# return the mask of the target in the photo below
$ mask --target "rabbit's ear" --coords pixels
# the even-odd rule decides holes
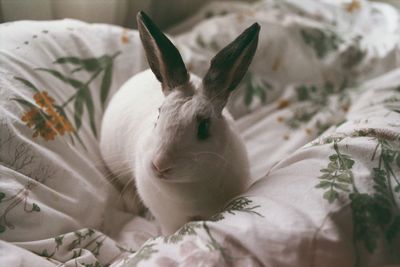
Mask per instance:
[[[228,99],[230,92],[233,91],[242,79],[246,72],[252,60],[256,50],[258,42],[258,38],[260,27],[258,23],[255,23],[242,33],[232,42],[220,51],[211,61],[210,67],[203,79],[203,92],[208,97],[222,110]]]
[[[179,52],[169,39],[168,39],[148,16],[141,10],[137,15],[137,22],[141,40],[143,44],[146,55],[150,68],[162,85],[163,92],[166,95],[174,88],[189,82],[189,75],[186,69],[185,65]]]

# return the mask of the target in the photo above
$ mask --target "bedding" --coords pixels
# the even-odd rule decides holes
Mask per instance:
[[[102,114],[113,94],[131,76],[147,67],[137,32],[104,24],[88,24],[74,20],[44,22],[22,21],[0,25],[0,244],[0,266],[9,266],[267,266],[380,266],[400,264],[400,111],[399,12],[390,5],[365,1],[324,1],[264,0],[252,4],[212,3],[171,31],[183,33],[173,37],[189,69],[201,76],[206,69],[211,56],[256,20],[261,26],[259,46],[249,72],[228,104],[248,149],[253,185],[245,194],[232,200],[222,212],[205,221],[190,222],[171,236],[161,236],[157,223],[147,214],[136,215],[130,207],[128,190],[114,184],[100,157],[98,142]]]

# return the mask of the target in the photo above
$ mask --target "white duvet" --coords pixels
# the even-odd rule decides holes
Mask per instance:
[[[223,212],[206,221],[189,223],[172,236],[160,237],[157,223],[147,216],[138,216],[130,211],[128,190],[114,187],[99,155],[98,134],[104,109],[112,95],[126,79],[147,67],[137,32],[108,25],[93,25],[71,20],[47,22],[14,22],[0,25],[0,170],[0,266],[275,266],[379,266],[400,264],[400,111],[399,12],[392,6],[364,1],[271,1],[248,4],[211,4],[170,32],[187,31],[174,37],[189,69],[198,74],[203,74],[212,55],[255,20],[261,25],[259,47],[249,72],[229,104],[248,149],[254,183],[250,190],[232,201]]]

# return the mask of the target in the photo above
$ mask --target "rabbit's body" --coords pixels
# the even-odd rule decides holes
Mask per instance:
[[[120,178],[125,185],[131,179],[135,179],[137,190],[142,200],[161,224],[163,233],[171,233],[190,220],[209,217],[222,209],[227,201],[243,192],[248,187],[249,169],[247,155],[244,145],[236,132],[230,114],[225,110],[220,122],[221,128],[225,128],[223,139],[211,145],[204,155],[190,155],[190,142],[187,149],[183,148],[187,153],[180,151],[175,152],[184,154],[176,160],[177,175],[161,179],[155,173],[151,165],[153,154],[157,149],[159,139],[152,133],[158,117],[158,110],[165,99],[159,82],[149,69],[136,75],[124,84],[115,95],[107,108],[103,119],[101,135],[101,149],[103,158],[112,172]],[[201,82],[200,78],[192,74],[191,82],[197,84]],[[206,169],[211,164],[216,167]]]
[[[212,59],[210,68],[203,79],[188,73],[178,50],[144,13],[140,12],[138,16],[138,28],[151,69],[137,74],[123,85],[110,102],[103,119],[100,145],[103,158],[110,169],[124,185],[133,180],[140,198],[160,223],[163,234],[171,234],[188,221],[206,218],[220,211],[227,202],[247,189],[249,180],[249,165],[245,147],[235,130],[229,115],[224,109],[230,94],[243,77],[253,57],[258,41],[259,25],[255,23]]]
[[[125,184],[131,180],[133,175],[134,159],[138,153],[136,148],[138,139],[153,128],[158,115],[158,110],[165,98],[160,89],[160,83],[155,79],[154,75],[149,69],[134,76],[125,83],[113,97],[109,104],[103,117],[100,145],[102,156],[111,171]]]

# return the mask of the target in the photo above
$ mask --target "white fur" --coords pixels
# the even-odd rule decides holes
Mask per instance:
[[[134,179],[140,197],[161,225],[163,234],[171,234],[193,218],[206,218],[220,211],[230,199],[244,192],[249,183],[249,165],[246,150],[233,125],[229,114],[225,110],[223,116],[215,114],[211,102],[201,95],[201,79],[192,74],[190,83],[182,90],[175,89],[166,97],[162,94],[161,85],[149,69],[136,75],[124,84],[112,99],[105,113],[102,124],[100,145],[103,158],[110,169],[123,183],[127,183],[130,179]],[[195,117],[200,113],[211,117],[211,136],[206,142],[197,140],[196,121]],[[164,178],[159,178],[152,167],[152,161],[157,157],[164,163],[173,168]],[[163,109],[158,120],[158,108],[162,105]]]

